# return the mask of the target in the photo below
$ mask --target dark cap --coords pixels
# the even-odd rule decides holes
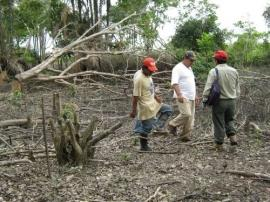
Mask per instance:
[[[196,56],[194,52],[189,50],[190,51],[186,51],[184,55],[184,58],[189,59],[193,61],[197,60],[196,59]]]

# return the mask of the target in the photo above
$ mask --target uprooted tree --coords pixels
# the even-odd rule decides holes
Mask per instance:
[[[86,164],[88,159],[93,159],[95,152],[95,145],[101,140],[105,138],[109,135],[113,133],[122,126],[122,123],[120,122],[114,125],[107,130],[103,130],[94,134],[94,130],[95,130],[98,119],[95,117],[93,117],[87,128],[83,131],[80,131],[80,126],[79,119],[76,108],[76,105],[72,104],[65,104],[62,108],[60,97],[56,92],[53,96],[53,110],[52,119],[49,120],[52,131],[53,142],[55,147],[57,162],[58,160],[59,165],[64,165],[68,164],[77,165],[81,165]]]
[[[66,53],[73,49],[77,48],[81,45],[92,40],[97,38],[103,35],[115,34],[115,33],[127,28],[127,26],[126,26],[119,28],[119,25],[136,15],[136,13],[133,13],[120,21],[117,23],[113,24],[106,28],[96,33],[89,35],[88,35],[90,31],[94,29],[100,22],[97,22],[93,27],[89,28],[86,32],[73,42],[70,44],[60,49],[58,49],[49,57],[41,63],[27,71],[17,74],[16,77],[19,81],[22,81],[32,77],[36,76],[42,71],[48,68],[50,64],[51,64],[61,56]],[[70,70],[77,62],[76,60],[73,65],[72,63],[64,72],[60,74],[62,76]],[[96,57],[96,52],[90,52],[87,57],[82,58],[85,60],[92,56],[92,57]]]

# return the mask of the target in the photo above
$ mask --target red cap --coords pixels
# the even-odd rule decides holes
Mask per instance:
[[[147,69],[151,72],[156,72],[158,70],[155,64],[155,60],[153,58],[149,57],[147,58],[145,58],[143,62],[143,65],[147,67]]]
[[[225,51],[221,50],[219,50],[215,52],[213,57],[218,60],[227,60],[228,59],[228,55]]]

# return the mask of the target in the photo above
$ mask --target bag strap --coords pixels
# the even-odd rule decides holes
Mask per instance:
[[[215,68],[216,76],[217,76],[216,80],[220,79],[219,78],[219,75],[218,70],[219,69]]]

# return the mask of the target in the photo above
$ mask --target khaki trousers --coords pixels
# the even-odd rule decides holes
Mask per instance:
[[[195,101],[190,100],[183,103],[181,103],[176,100],[179,112],[179,115],[169,122],[169,125],[176,127],[184,127],[180,136],[183,137],[188,137],[190,134],[192,130],[194,125],[195,107]]]

